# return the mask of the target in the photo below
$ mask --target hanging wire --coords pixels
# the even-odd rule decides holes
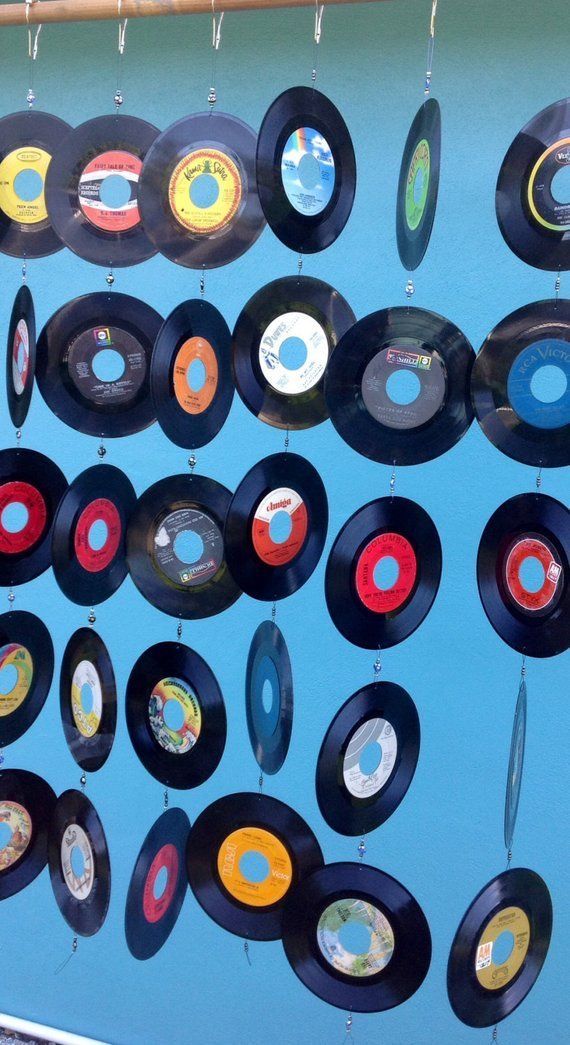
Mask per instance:
[[[117,0],[117,12],[119,21],[118,36],[117,70],[116,85],[114,99],[115,109],[117,114],[124,101],[121,84],[123,62],[122,61],[125,49],[126,31],[128,20],[127,18],[122,19],[122,0]]]
[[[320,3],[316,0],[315,1],[314,39],[313,66],[311,74],[311,79],[314,89],[317,77],[318,49],[320,43],[322,32],[322,24],[324,12],[324,3]]]
[[[165,789],[163,795],[163,805],[165,810],[167,810],[169,805],[169,796],[168,789]]]
[[[428,98],[431,90],[432,70],[435,42],[435,25],[437,10],[438,0],[432,0],[432,5],[428,41],[424,95]]]
[[[199,283],[200,296],[203,300],[205,293],[205,267],[203,264]]]
[[[249,948],[249,944],[247,940],[245,940],[244,943],[244,951],[247,961],[251,968],[252,962],[250,957]]]
[[[263,786],[264,780],[263,771],[261,771],[259,775],[258,782],[259,794],[261,795],[263,791]]]
[[[540,465],[539,468],[536,478],[535,483],[536,481],[536,488],[537,492],[540,492],[542,484],[542,465]]]
[[[390,494],[391,499],[393,499],[395,494],[396,478],[396,462],[394,459],[393,464],[392,471],[389,482]]]
[[[71,953],[67,957],[56,969],[54,974],[56,975],[60,973],[67,965],[76,952],[78,947],[78,940],[76,935],[73,939]]]
[[[491,1042],[495,1044],[498,1040],[498,1027],[496,1024],[493,1029],[491,1037]]]
[[[345,1035],[343,1039],[343,1045],[354,1042],[353,1033],[352,1035],[353,1025],[353,1016],[351,1011],[349,1011],[346,1018],[345,1023]]]
[[[378,683],[382,668],[381,655],[381,647],[378,645],[377,650],[376,658],[373,665],[373,681]]]
[[[216,76],[217,54],[220,48],[221,40],[222,27],[224,16],[224,11],[216,16],[215,5],[215,0],[211,0],[212,14],[212,50],[211,73],[211,86],[208,95],[208,103],[210,107],[210,112],[212,112],[217,100],[216,85]]]
[[[26,19],[28,38],[29,78],[29,86],[27,94],[27,101],[29,109],[33,107],[36,97],[33,86],[34,72],[34,64],[38,56],[39,38],[43,24],[38,24],[34,32],[30,23],[30,11],[33,4],[38,0],[25,0],[26,8]]]

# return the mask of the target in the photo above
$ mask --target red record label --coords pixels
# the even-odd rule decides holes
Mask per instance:
[[[96,228],[111,232],[125,232],[140,224],[140,216],[137,199],[139,178],[142,168],[142,162],[139,157],[123,150],[110,150],[95,157],[85,168],[80,177],[78,193],[79,201],[83,213]],[[101,189],[106,179],[112,175],[121,177],[128,183],[129,197],[126,202],[116,206],[105,204],[101,198]]]
[[[511,595],[517,604],[527,611],[535,611],[544,609],[552,602],[563,574],[562,565],[554,558],[552,549],[539,539],[531,537],[525,537],[516,542],[508,555],[505,567],[506,584]],[[530,591],[523,585],[520,575],[521,565],[530,557],[538,559],[544,570],[544,582],[537,591]]]
[[[0,485],[0,553],[9,554],[17,554],[27,551],[36,544],[44,532],[47,518],[47,506],[43,496],[37,488],[26,482],[15,480]],[[4,521],[4,512],[10,506],[17,504],[23,505],[27,512],[27,520],[24,526],[16,532],[12,532],[6,528]]]
[[[88,504],[81,513],[76,525],[74,539],[74,546],[75,554],[80,565],[87,571],[91,573],[97,573],[107,568],[115,557],[120,545],[122,533],[120,514],[114,503],[105,498],[97,498]],[[98,522],[106,524],[107,535],[104,543],[101,548],[95,549],[90,545],[89,536],[93,525]]]
[[[143,912],[147,922],[154,924],[160,920],[168,911],[174,895],[178,878],[179,864],[178,852],[174,844],[168,843],[161,848],[155,856],[148,872],[143,891]],[[167,875],[166,885],[160,897],[156,898],[154,894],[155,884],[159,874],[164,869]]]
[[[413,547],[405,537],[397,533],[387,532],[374,537],[362,551],[357,561],[355,580],[358,596],[366,608],[375,613],[382,614],[393,612],[401,608],[407,600],[415,585],[417,574],[417,561]],[[388,557],[393,558],[398,566],[398,575],[393,585],[386,589],[379,588],[375,582],[374,575],[378,563]]]
[[[19,396],[24,392],[29,378],[29,334],[27,324],[23,318],[18,322],[14,336],[12,350],[12,380],[15,393]]]
[[[306,539],[308,528],[308,516],[306,507],[301,497],[294,491],[288,488],[280,488],[270,492],[257,507],[252,526],[252,543],[257,554],[262,561],[271,566],[282,566],[294,559],[300,551]],[[276,542],[271,536],[270,530],[272,521],[277,513],[286,512],[290,520],[290,534],[283,542]]]

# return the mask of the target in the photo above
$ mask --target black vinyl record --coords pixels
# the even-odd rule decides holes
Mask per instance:
[[[570,299],[550,299],[523,306],[500,321],[487,337],[476,358],[471,376],[471,394],[476,417],[485,435],[502,452],[514,460],[537,467],[561,467],[570,464]],[[541,378],[546,380],[547,399],[540,398],[534,392],[539,391]]]
[[[328,610],[335,626],[349,642],[366,649],[388,648],[397,644],[413,633],[427,615],[436,597],[441,577],[442,559],[441,543],[435,525],[424,509],[413,501],[399,497],[386,497],[370,502],[354,513],[339,531],[329,555],[325,577],[325,593]],[[398,572],[382,576],[382,571],[395,566]],[[377,571],[384,586],[378,584]]]
[[[237,320],[233,335],[233,366],[238,391],[247,408],[264,422],[277,428],[298,430],[312,427],[327,419],[328,413],[324,397],[324,380],[329,357],[339,340],[355,321],[354,313],[344,298],[328,283],[309,277],[298,276],[277,279],[257,291],[244,307]]]
[[[224,751],[227,730],[225,704],[217,679],[208,665],[197,653],[179,642],[161,642],[147,649],[137,660],[130,674],[126,691],[126,715],[128,731],[136,754],[149,773],[167,787],[186,789],[197,787],[210,777],[217,767]]]
[[[345,442],[360,454],[383,464],[411,465],[433,460],[453,447],[467,431],[473,418],[470,396],[470,378],[474,355],[471,345],[456,325],[433,312],[411,307],[394,307],[375,312],[358,321],[341,339],[330,360],[325,381],[325,396],[332,423]]]
[[[467,910],[455,935],[450,952],[447,971],[447,988],[450,1003],[456,1016],[469,1027],[486,1027],[498,1023],[514,1011],[534,986],[546,958],[552,930],[552,903],[547,886],[539,875],[527,868],[508,869],[490,881],[480,892]],[[511,952],[507,953],[505,945],[508,938],[512,943]]]
[[[103,827],[95,808],[83,793],[76,790],[67,790],[60,795],[53,811],[48,840],[48,857],[50,878],[55,898],[62,915],[75,933],[85,937],[94,936],[103,925],[109,907],[111,888],[111,870],[109,853]]]
[[[439,103],[434,98],[430,98],[421,105],[412,122],[403,152],[398,187],[396,213],[396,229],[398,250],[402,264],[409,271],[415,270],[422,260],[429,243],[436,211],[439,182],[441,143],[441,115]]]
[[[113,666],[106,646],[98,634],[91,628],[77,629],[69,640],[63,655],[60,674],[60,710],[65,738],[73,758],[84,771],[95,772],[103,766],[110,754],[115,736],[117,716],[117,692]]]
[[[510,851],[512,846],[518,811],[523,773],[526,733],[527,709],[527,691],[526,680],[523,675],[520,684],[512,730],[505,799],[504,822],[504,835],[505,847]]]
[[[0,773],[0,824],[3,828],[3,836],[9,839],[0,851],[0,901],[13,896],[31,883],[46,866],[48,857],[48,832],[56,796],[49,784],[42,778],[31,772],[15,769],[2,769]]]
[[[138,205],[138,187],[144,159],[159,130],[142,119],[117,113],[88,120],[72,130],[58,149],[50,166],[46,182],[46,200],[51,222],[60,239],[80,257],[89,262],[114,268],[136,264],[150,258],[157,251],[144,232]]]
[[[327,1003],[349,1011],[376,1012],[387,1010],[405,1002],[418,990],[427,974],[431,959],[431,934],[423,911],[409,891],[394,878],[374,867],[361,863],[344,862],[329,864],[309,875],[289,896],[283,915],[283,943],[286,956],[295,973],[307,988]],[[361,937],[366,949],[357,954],[342,939],[350,931],[357,940]]]
[[[118,293],[97,292],[76,298],[58,310],[43,328],[38,341],[37,379],[40,392],[52,412],[72,428],[84,433],[106,438],[129,435],[149,427],[155,420],[150,393],[150,364],[155,340],[162,324],[162,318],[154,309],[136,298]],[[107,368],[109,361],[116,369]]]
[[[158,249],[171,261],[194,269],[218,267],[239,258],[256,240],[264,228],[264,220],[258,197],[255,168],[256,135],[252,128],[234,116],[219,112],[196,113],[177,121],[158,136],[145,159],[140,183],[140,203],[145,231]]]
[[[570,137],[570,99],[562,99],[541,111],[525,125],[512,142],[503,160],[497,181],[495,202],[498,224],[507,245],[521,260],[539,269],[554,271],[570,269],[570,207],[565,190],[559,200],[556,175],[570,164],[568,141]]]
[[[288,247],[300,253],[314,253],[329,247],[340,235],[351,213],[356,189],[356,164],[353,145],[347,126],[340,112],[328,98],[313,87],[289,88],[276,98],[267,111],[261,124],[257,148],[257,176],[260,200],[266,220],[277,237]]]
[[[222,928],[244,938],[265,941],[280,939],[283,907],[292,888],[310,872],[323,865],[321,849],[313,832],[295,810],[278,800],[262,794],[238,793],[223,797],[206,808],[196,820],[188,838],[187,855],[187,873],[191,889],[202,908]],[[256,872],[254,881],[245,860],[254,853],[256,871],[263,865],[264,879]]]
[[[34,302],[28,286],[23,284],[16,294],[10,320],[7,343],[6,364],[6,383],[8,407],[11,420],[16,429],[20,429],[27,417],[33,390],[36,361],[36,334]]]
[[[67,488],[67,482],[59,467],[50,459],[37,451],[26,449],[0,449],[0,584],[6,586],[16,585],[34,579],[48,569],[51,563],[51,534],[54,517],[61,498]]]
[[[70,485],[61,500],[54,521],[52,535],[52,562],[55,578],[62,591],[71,601],[80,605],[94,606],[108,599],[120,586],[127,575],[126,552],[126,535],[128,523],[136,501],[136,494],[128,476],[112,465],[98,464],[82,472]]]
[[[28,259],[46,256],[62,249],[63,244],[52,227],[45,200],[45,179],[53,156],[58,151],[71,128],[67,123],[47,113],[29,110],[25,112],[17,112],[0,119],[0,251],[11,256]]]
[[[363,835],[375,829],[389,818],[405,796],[415,774],[420,748],[420,726],[418,714],[413,700],[403,688],[391,682],[375,682],[360,689],[350,697],[335,715],[326,733],[319,753],[316,770],[316,794],[321,813],[331,828],[341,834],[350,836]]]
[[[480,597],[488,619],[503,641],[522,654],[540,658],[551,657],[563,652],[570,646],[570,512],[564,504],[544,494],[520,494],[504,502],[493,514],[486,525],[480,541],[477,560],[477,578]]]
[[[50,689],[54,671],[54,651],[51,636],[46,626],[37,616],[25,611],[11,611],[0,616],[0,668],[3,672],[8,668],[13,677],[13,684],[9,690],[4,686],[0,695],[0,749],[17,740],[29,729],[42,710]]]
[[[167,317],[156,339],[151,366],[151,392],[158,422],[169,439],[177,445],[191,450],[208,444],[219,433],[227,418],[233,401],[234,389],[231,362],[231,335],[226,322],[220,312],[210,303],[202,299],[184,301]]]
[[[127,944],[132,955],[139,960],[146,960],[154,956],[166,942],[178,919],[185,897],[188,886],[185,870],[185,854],[190,822],[185,812],[177,807],[165,811],[154,824],[147,835],[139,852],[131,878],[127,897],[125,915],[125,932]],[[155,885],[159,876],[167,878],[165,887],[157,899],[155,895]]]
[[[281,769],[288,752],[292,731],[294,698],[291,664],[286,643],[280,630],[273,621],[263,621],[256,630],[251,643],[248,655],[245,686],[247,727],[254,756],[263,773],[273,775]],[[271,689],[271,704],[267,711],[264,702],[264,688],[267,684]]]
[[[127,535],[127,559],[132,580],[145,598],[154,606],[172,616],[188,619],[200,619],[220,613],[234,603],[241,594],[228,569],[226,562],[223,529],[231,498],[230,492],[221,484],[211,479],[191,474],[181,474],[160,479],[141,495],[132,514]]]
[[[227,514],[225,532],[227,563],[236,583],[250,596],[260,600],[275,601],[291,595],[307,581],[318,564],[325,543],[328,523],[328,506],[325,488],[319,474],[310,462],[296,454],[281,452],[264,458],[249,471],[236,489]],[[288,536],[281,540],[276,539],[272,531],[279,513],[287,515]]]

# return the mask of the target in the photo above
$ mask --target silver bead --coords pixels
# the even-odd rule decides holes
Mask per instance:
[[[375,674],[380,674],[382,666],[381,661],[378,657],[373,664]]]
[[[14,592],[10,590],[8,594],[8,600],[11,605],[15,601],[15,597],[16,597]]]
[[[406,284],[405,290],[406,296],[409,301],[413,295],[415,291],[415,287],[413,282],[410,278]]]
[[[17,428],[16,433],[16,440],[19,441],[21,440],[22,434],[21,430]]]
[[[88,616],[88,623],[91,625],[95,623],[96,621],[96,616],[93,610],[91,610]]]
[[[107,452],[105,446],[101,444],[98,449],[97,453],[100,458],[104,458]]]
[[[110,288],[113,286],[115,281],[115,278],[112,272],[109,272],[106,277],[106,282]]]
[[[188,464],[191,469],[195,468],[197,463],[197,459],[195,455],[192,453],[189,458],[188,460]]]
[[[123,98],[122,94],[120,90],[117,90],[114,96],[114,101],[116,108],[120,107],[123,103]]]
[[[367,850],[367,848],[365,843],[363,839],[361,839],[358,845],[358,854],[361,859],[363,858]]]
[[[177,627],[177,636],[179,640],[182,636],[182,633],[183,629],[181,620],[180,622],[179,620]]]
[[[83,773],[80,779],[80,784],[83,789],[86,786],[87,780],[85,773]]]
[[[27,93],[27,102],[30,107],[33,106],[34,103],[36,99],[36,96],[32,88],[30,88]]]
[[[214,87],[212,86],[209,91],[208,96],[208,104],[212,106],[216,104],[217,98],[216,91]]]
[[[0,753],[0,766],[4,763],[5,759],[5,755],[4,757],[3,753]]]

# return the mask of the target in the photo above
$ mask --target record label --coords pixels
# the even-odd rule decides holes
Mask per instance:
[[[43,185],[51,157],[46,151],[40,148],[26,148],[13,150],[0,163],[0,208],[10,220],[25,225],[31,225],[46,221],[48,218]],[[15,187],[16,180],[23,171],[31,171],[40,176],[42,183],[42,190],[35,199],[27,201],[19,196]]]
[[[399,344],[385,349],[374,355],[365,368],[362,379],[362,399],[371,417],[387,427],[400,430],[407,430],[417,428],[431,420],[442,407],[446,396],[447,386],[445,367],[435,348],[429,356],[418,351],[417,342],[402,340]],[[403,371],[414,373],[419,382],[417,394],[410,402],[400,403],[390,395],[389,384],[396,373]]]
[[[430,171],[430,145],[426,138],[422,138],[416,146],[410,162],[406,184],[405,201],[405,213],[408,226],[411,231],[415,231],[421,222],[424,213],[428,195]]]
[[[72,677],[71,686],[71,709],[74,722],[81,735],[86,738],[91,738],[96,734],[100,726],[103,712],[103,698],[101,681],[98,673],[93,663],[85,659],[77,664]],[[85,702],[89,709],[88,711],[84,705],[84,694],[88,694],[88,698]]]
[[[302,498],[292,489],[284,487],[272,490],[257,507],[252,526],[252,543],[257,554],[262,561],[271,566],[281,566],[290,562],[300,551],[306,539],[308,530],[308,515],[306,506]],[[271,537],[271,525],[276,514],[286,512],[290,520],[290,534],[286,539],[278,543]]]
[[[220,847],[217,859],[218,872],[223,885],[232,897],[250,906],[267,907],[280,901],[286,894],[291,884],[293,869],[290,856],[284,845],[274,834],[261,828],[252,826],[238,829],[227,836]],[[264,857],[268,867],[266,876],[262,881],[254,882],[245,877],[240,867],[243,856],[252,852]]]
[[[153,924],[161,920],[169,909],[175,893],[179,871],[179,858],[177,848],[171,843],[166,843],[156,854],[151,864],[144,886],[142,903],[144,916],[149,923]],[[160,872],[166,872],[166,884],[164,889],[157,898],[155,894],[157,880]]]
[[[39,490],[29,483],[17,480],[0,485],[0,553],[7,554],[19,554],[28,550],[39,540],[45,529],[47,517],[47,508],[45,500]],[[23,506],[27,513],[27,518],[24,526],[14,533],[5,526],[4,513],[7,507],[17,505]]]
[[[475,960],[475,970],[478,982],[488,990],[500,989],[513,980],[523,964],[530,946],[530,923],[526,914],[520,907],[510,906],[499,911],[487,925],[478,942]],[[512,946],[508,958],[497,960],[497,951],[493,957],[496,943],[505,934],[510,934],[512,938]]]
[[[344,784],[350,794],[359,799],[372,797],[382,790],[390,779],[395,767],[398,751],[397,735],[391,723],[382,718],[375,717],[367,720],[358,727],[350,738],[343,760],[343,776]],[[364,748],[375,743],[379,748],[380,760],[376,768],[370,773],[364,773],[360,766],[360,761]]]
[[[258,357],[262,375],[272,388],[285,395],[298,395],[308,391],[320,381],[324,374],[329,355],[329,343],[324,329],[310,314],[293,311],[276,316],[263,332],[260,342]],[[281,351],[284,345],[293,340],[298,348],[300,341],[305,351],[304,361],[297,369],[288,367],[282,360]]]
[[[114,503],[106,498],[97,498],[85,507],[79,518],[75,529],[74,540],[75,554],[81,566],[89,572],[94,573],[107,569],[115,556],[120,546],[122,533],[120,515]],[[90,542],[90,535],[92,528],[97,523],[103,523],[106,528],[106,537],[102,547],[95,549]]]
[[[115,233],[125,232],[137,226],[140,221],[137,197],[139,177],[142,169],[142,159],[124,150],[110,150],[99,155],[89,162],[80,177],[78,187],[78,201],[84,215],[96,228]],[[130,195],[126,203],[115,206],[105,203],[101,197],[101,191],[106,179],[110,177],[119,177],[129,185]]]
[[[289,136],[284,147],[281,162],[281,175],[284,190],[288,200],[297,212],[306,216],[318,215],[328,206],[333,194],[336,180],[334,158],[328,142],[320,132],[310,127],[300,127]]]
[[[225,152],[207,147],[189,152],[177,165],[170,178],[169,191],[169,200],[172,213],[180,225],[196,235],[210,236],[228,226],[238,211],[242,198],[242,179],[236,163]],[[206,202],[196,202],[198,178],[202,181]]]
[[[532,613],[542,610],[550,606],[556,596],[560,597],[563,584],[563,568],[552,547],[542,538],[528,535],[516,541],[508,554],[505,564],[505,578],[508,590],[517,605],[527,612]],[[530,558],[537,559],[544,570],[544,580],[538,590],[530,591],[523,584],[520,573],[523,563]]]
[[[570,138],[566,137],[555,142],[541,154],[534,166],[528,180],[527,193],[527,199],[530,211],[535,219],[542,227],[557,232],[564,232],[570,230],[570,203],[559,202],[553,195],[551,186],[554,177],[560,169],[570,164]]]
[[[154,556],[158,565],[165,575],[178,584],[193,586],[201,585],[216,574],[224,559],[223,537],[216,523],[205,513],[193,508],[183,508],[170,513],[162,522],[154,538]],[[202,540],[203,550],[200,556],[190,563],[185,562],[176,554],[176,544],[178,536],[189,531]]]
[[[82,396],[90,402],[100,407],[111,407],[124,406],[135,398],[144,382],[147,368],[145,352],[137,338],[128,332],[115,326],[101,328],[97,327],[84,330],[69,345],[66,362],[70,378]],[[97,353],[110,349],[121,356],[124,368],[120,377],[115,380],[99,380],[93,366]]]
[[[0,648],[0,672],[9,667],[16,668],[17,676],[15,683],[9,691],[0,693],[0,717],[10,715],[21,705],[28,695],[33,679],[33,660],[29,651],[21,645],[16,643],[10,643]]]
[[[12,380],[15,393],[19,396],[23,393],[27,383],[29,375],[29,335],[28,326],[25,319],[19,319],[14,336],[12,355]]]
[[[546,430],[562,428],[570,423],[570,343],[560,338],[537,339],[526,347],[516,356],[508,373],[506,392],[511,406],[522,420],[533,427]],[[544,401],[533,394],[532,385],[534,375],[544,367],[555,367],[565,379],[565,388],[557,398],[550,401]]]
[[[317,926],[317,942],[321,953],[328,963],[335,969],[347,976],[363,978],[376,975],[388,965],[394,951],[395,942],[393,930],[388,920],[377,907],[370,902],[354,898],[343,898],[328,905],[320,916]],[[345,925],[355,925],[362,926],[370,932],[370,944],[364,952],[354,953],[343,946],[341,933]]]
[[[376,613],[386,614],[400,609],[413,591],[417,576],[417,562],[414,550],[410,542],[399,533],[387,532],[377,536],[368,543],[358,557],[355,575],[356,590],[360,599],[366,608]],[[389,587],[383,590],[376,584],[375,573],[380,563],[387,559],[393,559],[397,565],[398,572],[395,582]]]
[[[177,402],[186,413],[193,415],[201,414],[209,408],[216,394],[219,378],[219,370],[216,354],[210,343],[204,337],[194,336],[186,340],[179,349],[175,358],[173,373],[173,386]],[[202,387],[198,390],[194,390],[190,384],[190,367],[197,361],[203,365],[205,377]]]
[[[0,850],[0,870],[5,870],[17,862],[26,851],[30,842],[32,831],[32,820],[27,810],[20,804],[9,800],[0,801],[0,824],[9,829],[12,833],[6,844]]]
[[[196,695],[185,681],[179,678],[168,677],[160,680],[154,687],[149,703],[149,720],[154,735],[163,749],[177,755],[183,755],[194,746],[200,734],[202,721],[201,709]],[[165,717],[165,706],[174,702],[183,717],[182,723],[177,729],[166,724]]]
[[[78,901],[82,901],[88,898],[92,891],[95,879],[95,865],[94,854],[87,834],[78,823],[70,823],[62,835],[61,844],[61,866],[64,879],[72,896]],[[74,850],[79,850],[79,856],[74,857]],[[79,864],[81,869],[79,874],[75,869]]]

